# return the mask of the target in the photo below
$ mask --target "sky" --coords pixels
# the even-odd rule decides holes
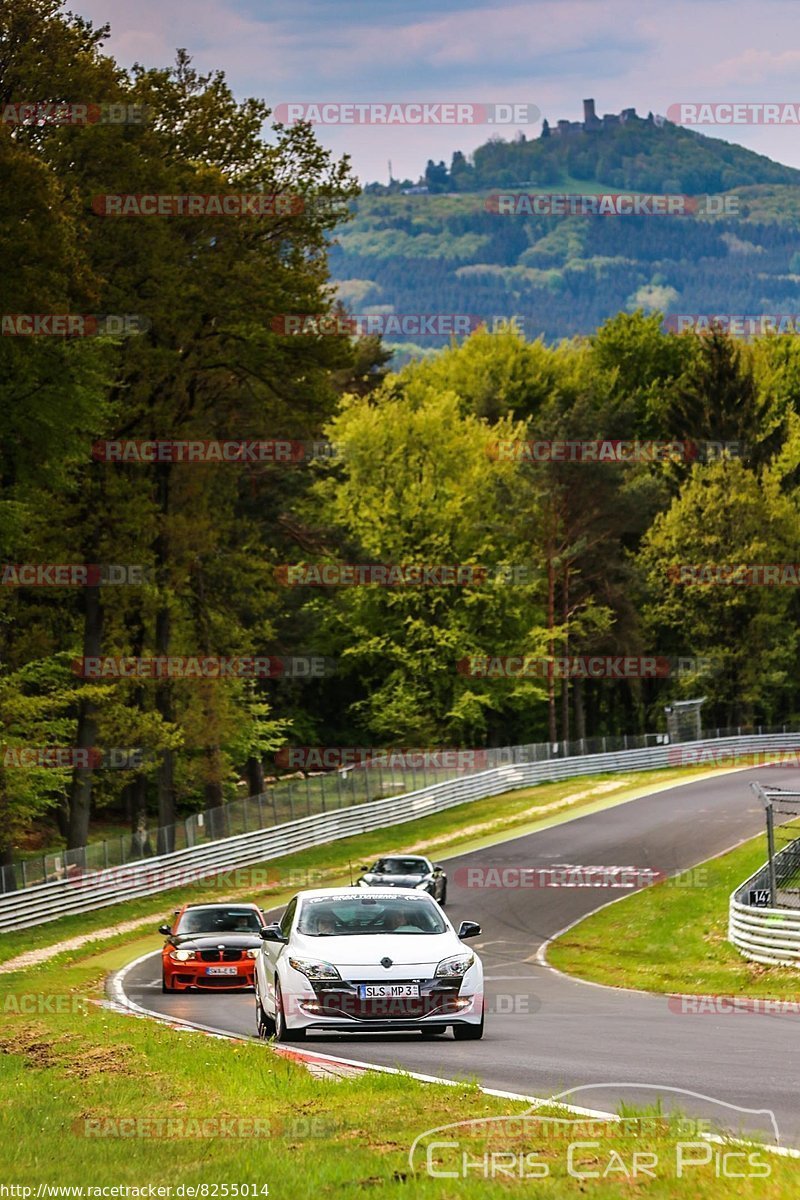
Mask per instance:
[[[671,105],[686,102],[795,102],[800,108],[800,3],[796,0],[698,0],[664,3],[657,0],[533,0],[489,3],[477,0],[292,0],[282,5],[272,0],[70,0],[67,7],[100,25],[109,22],[113,30],[106,47],[122,65],[166,66],[179,46],[188,50],[199,70],[222,69],[237,97],[260,96],[270,104],[354,102],[439,102],[531,104],[551,121],[581,118],[582,98],[594,96],[599,114],[634,107],[640,115],[666,113]],[[338,156],[348,152],[360,182],[387,181],[389,160],[394,178],[417,180],[429,159],[450,163],[454,149],[469,153],[497,132],[496,125],[318,125],[318,139]],[[738,143],[788,165],[800,167],[800,125],[697,126],[699,132]],[[538,135],[538,123],[503,125],[501,136]]]

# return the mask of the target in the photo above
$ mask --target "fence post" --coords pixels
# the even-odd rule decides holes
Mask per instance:
[[[243,833],[249,833],[248,816],[248,800],[247,796],[243,796]]]
[[[776,877],[774,857],[774,825],[772,804],[768,803],[766,810],[767,838],[768,844],[769,877],[770,889],[770,907],[777,907],[777,896]]]

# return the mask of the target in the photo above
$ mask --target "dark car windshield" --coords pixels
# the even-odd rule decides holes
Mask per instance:
[[[253,909],[208,907],[204,908],[191,909],[185,912],[174,932],[181,934],[256,933],[262,926],[257,914]]]
[[[298,932],[313,936],[343,936],[386,933],[416,935],[440,934],[446,932],[447,926],[438,909],[427,897],[365,897],[324,897],[307,899],[303,904],[298,924]]]
[[[371,869],[371,873],[385,875],[422,875],[428,873],[428,865],[425,860],[417,858],[403,858],[393,857],[378,860]]]

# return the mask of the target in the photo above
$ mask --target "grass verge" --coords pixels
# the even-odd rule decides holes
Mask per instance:
[[[666,881],[632,894],[585,918],[548,947],[548,961],[562,971],[597,983],[663,992],[748,996],[800,1000],[800,972],[791,968],[773,967],[746,961],[727,940],[728,905],[731,892],[762,865],[766,856],[764,835],[703,864],[702,886],[680,887]]]
[[[650,1115],[618,1125],[595,1121],[556,1125],[536,1119],[514,1124],[497,1122],[447,1129],[423,1140],[411,1165],[408,1152],[415,1139],[436,1127],[522,1113],[525,1105],[485,1095],[471,1082],[447,1088],[374,1072],[336,1081],[317,1078],[261,1043],[224,1041],[119,1014],[97,1004],[108,960],[96,954],[35,968],[15,983],[10,975],[0,980],[0,1007],[0,1180],[31,1191],[13,1193],[27,1200],[42,1186],[81,1187],[86,1198],[90,1188],[128,1188],[120,1195],[147,1196],[149,1187],[165,1189],[160,1196],[265,1196],[300,1200],[310,1196],[352,1200],[366,1196],[457,1198],[513,1194],[549,1197],[675,1197],[702,1200],[721,1195],[724,1147],[703,1145],[692,1123],[681,1125]],[[738,1195],[756,1200],[785,1200],[796,1195],[797,1164],[756,1149],[747,1167],[740,1156],[733,1161]],[[448,1042],[431,1046],[430,1072],[448,1072]],[[425,1162],[431,1141],[448,1143],[430,1150],[430,1174]]]

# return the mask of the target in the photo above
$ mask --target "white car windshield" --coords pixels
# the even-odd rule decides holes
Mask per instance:
[[[447,925],[435,905],[426,897],[366,897],[328,897],[310,898],[303,903],[297,927],[299,933],[315,936],[341,936],[390,933],[395,934],[422,935],[441,934],[447,932]]]

